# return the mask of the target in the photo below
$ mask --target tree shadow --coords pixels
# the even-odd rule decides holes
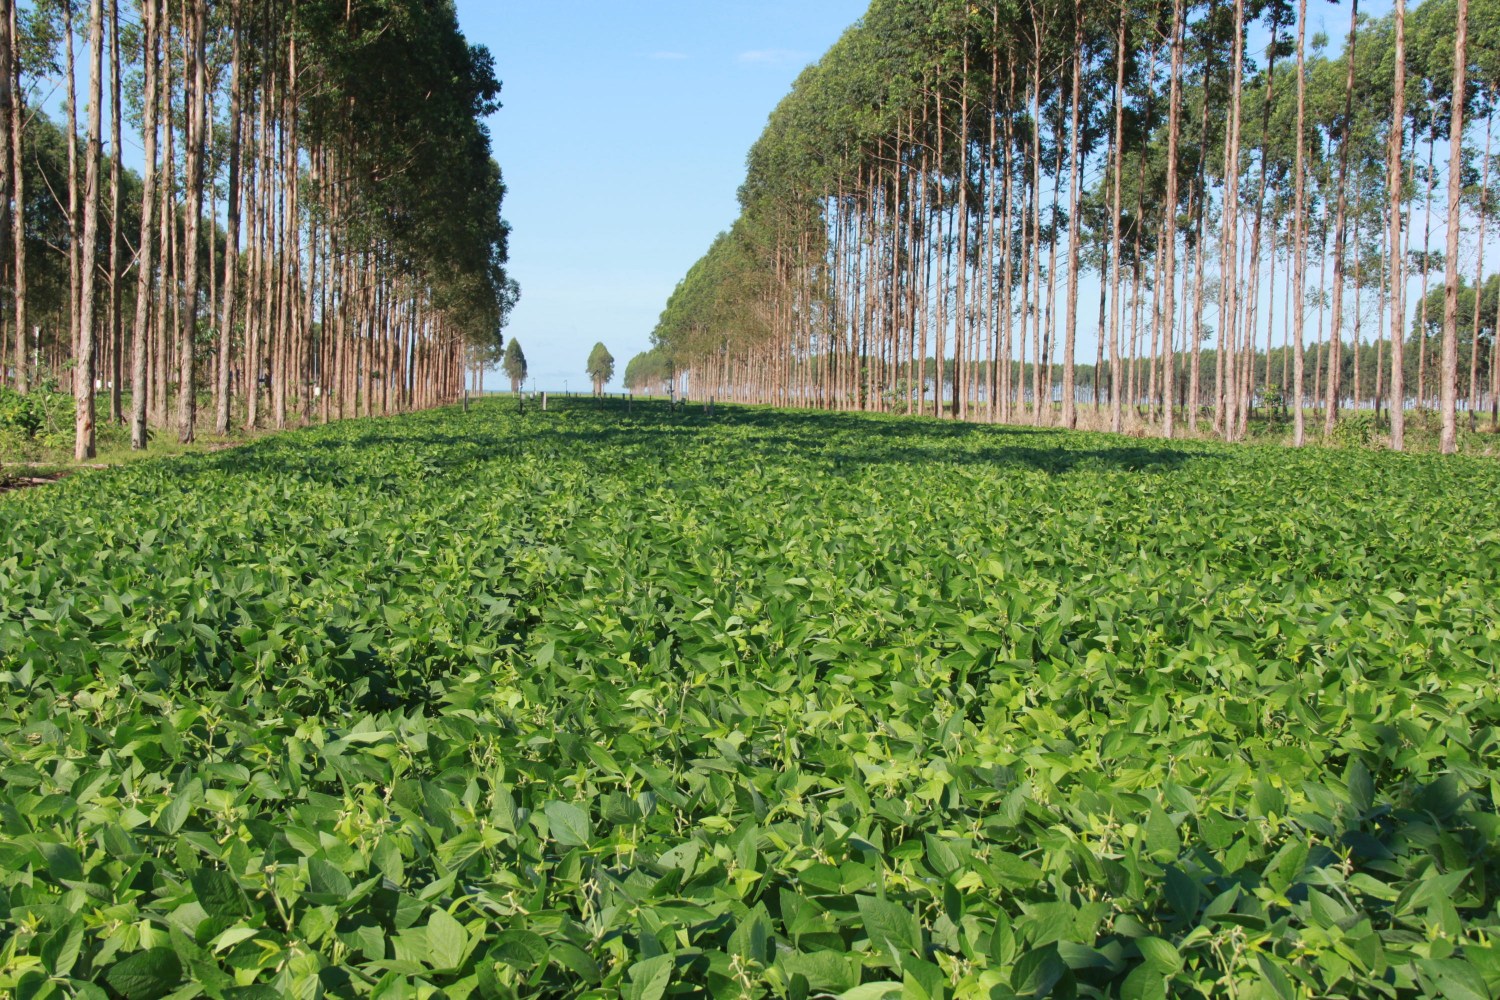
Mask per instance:
[[[1058,475],[1084,470],[1146,473],[1167,471],[1220,456],[1205,450],[1056,429],[970,423],[895,415],[716,406],[711,414],[700,404],[612,400],[577,399],[556,402],[546,414],[535,408],[522,415],[479,404],[470,418],[456,420],[449,410],[415,414],[396,420],[375,418],[351,437],[349,425],[330,425],[330,434],[317,427],[294,438],[270,437],[231,451],[193,457],[191,469],[245,476],[273,476],[390,491],[406,482],[462,473],[486,462],[533,456],[543,449],[587,463],[649,460],[655,465],[698,451],[730,466],[745,460],[792,459],[836,475],[881,466],[939,464],[975,469],[1017,467]],[[578,427],[571,420],[586,413],[606,418],[602,425]],[[387,451],[392,458],[382,467],[371,466],[366,457],[371,450]]]

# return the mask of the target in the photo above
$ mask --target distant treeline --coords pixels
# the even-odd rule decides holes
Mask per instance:
[[[1492,308],[1465,306],[1464,281],[1488,287],[1500,253],[1484,254],[1497,229],[1491,126],[1500,106],[1500,0],[1428,0],[1371,17],[1357,5],[1301,0],[1129,0],[1107,8],[1068,0],[873,0],[863,18],[795,82],[749,153],[739,219],[682,278],[653,333],[656,356],[637,367],[643,379],[686,373],[695,391],[797,406],[881,407],[897,382],[943,387],[916,400],[929,414],[1074,426],[1095,365],[1119,372],[1108,425],[1122,430],[1125,399],[1152,399],[1168,437],[1179,418],[1195,431],[1204,412],[1216,434],[1240,440],[1268,379],[1292,394],[1297,444],[1316,403],[1318,431],[1333,435],[1342,400],[1440,398],[1444,450],[1455,448],[1458,404],[1496,394]],[[1060,406],[1016,410],[1045,395],[1050,370]],[[1403,447],[1403,406],[1390,426],[1392,447]],[[1430,339],[1426,352],[1407,335],[1416,322]]]

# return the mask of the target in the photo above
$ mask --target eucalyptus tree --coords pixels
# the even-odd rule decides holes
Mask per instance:
[[[148,335],[150,290],[153,284],[154,214],[156,206],[156,170],[159,127],[159,55],[163,0],[141,0],[140,17],[143,30],[142,52],[144,91],[142,107],[144,159],[139,236],[135,262],[136,278],[132,360],[131,444],[134,449],[145,449],[148,438]]]
[[[500,215],[506,190],[483,122],[498,106],[499,84],[489,52],[464,40],[448,0],[179,0],[142,0],[122,14],[116,0],[41,0],[21,11],[11,2],[0,13],[0,128],[7,147],[0,159],[0,208],[14,289],[14,337],[5,338],[17,389],[29,388],[34,360],[27,350],[53,371],[72,366],[78,454],[91,449],[96,384],[109,380],[111,413],[119,413],[122,383],[129,383],[131,444],[144,448],[150,427],[174,426],[184,442],[196,436],[199,381],[214,390],[216,431],[226,432],[237,406],[249,424],[379,412],[444,403],[462,390],[465,360],[476,346],[497,345],[517,288],[506,274],[509,228]],[[88,64],[87,120],[80,131],[71,69],[81,33]],[[68,92],[62,129],[26,98],[27,86]],[[127,117],[144,154],[139,177],[120,163]],[[101,194],[104,97],[111,103],[108,199]],[[108,84],[102,60],[108,35]]]
[[[101,0],[92,0],[89,17],[88,47],[90,64],[88,117],[85,153],[85,180],[81,229],[82,244],[78,256],[80,264],[75,365],[75,457],[79,462],[95,456],[95,378],[96,348],[95,335],[96,269],[101,153],[101,115],[103,64],[103,9]],[[69,136],[70,147],[74,138]]]
[[[1293,393],[1294,447],[1305,445],[1305,318],[1306,268],[1308,229],[1306,222],[1307,167],[1305,162],[1307,145],[1306,128],[1307,109],[1306,50],[1307,0],[1298,0],[1296,55],[1296,110],[1294,174],[1294,201],[1291,236],[1294,256],[1292,284],[1293,290],[1290,321],[1293,329],[1294,357]]]
[[[0,152],[0,237],[12,226],[11,202],[17,174],[17,157],[13,147],[14,135],[11,122],[20,115],[15,103],[17,94],[13,81],[15,0],[0,0],[0,144],[4,145]],[[15,367],[18,389],[25,392],[24,336],[18,324],[15,342]],[[10,346],[0,331],[0,385],[3,385],[6,368],[6,353]],[[10,248],[0,239],[0,263]],[[23,224],[17,221],[15,228],[18,233],[22,230]],[[14,211],[19,214],[22,208],[18,200]]]
[[[605,385],[613,378],[614,372],[615,360],[602,342],[596,342],[588,357],[586,368],[586,372],[592,383],[593,392],[595,396],[603,396]]]
[[[511,338],[506,347],[503,362],[503,370],[511,385],[512,393],[520,394],[521,390],[528,373],[527,361],[519,343],[516,339]]]
[[[1441,348],[1441,426],[1440,449],[1446,455],[1457,451],[1457,314],[1459,279],[1458,272],[1462,178],[1458,165],[1463,160],[1464,102],[1468,67],[1467,44],[1469,0],[1456,0],[1456,19],[1453,49],[1453,80],[1450,116],[1450,145],[1448,179],[1447,263]]]
[[[1405,113],[1406,65],[1405,36],[1405,0],[1395,0],[1394,12],[1393,100],[1388,143],[1388,164],[1386,184],[1389,198],[1388,213],[1388,253],[1391,350],[1390,409],[1391,448],[1400,452],[1405,446],[1405,400],[1403,330],[1405,323],[1405,255],[1403,245],[1402,206],[1405,169],[1402,161]]]
[[[796,80],[750,151],[739,219],[689,272],[663,311],[652,348],[693,381],[722,396],[832,408],[893,409],[989,419],[1078,420],[1077,329],[1091,307],[1079,300],[1080,277],[1092,269],[1100,281],[1093,402],[1122,431],[1128,400],[1132,422],[1176,434],[1182,401],[1189,433],[1196,433],[1204,395],[1217,433],[1243,439],[1279,379],[1294,444],[1304,444],[1308,394],[1317,393],[1329,435],[1346,399],[1359,406],[1394,393],[1393,441],[1401,445],[1410,365],[1404,343],[1409,222],[1415,203],[1419,135],[1431,133],[1456,71],[1441,55],[1456,0],[1427,0],[1415,10],[1425,41],[1411,45],[1404,11],[1367,18],[1350,2],[1348,33],[1333,47],[1307,33],[1319,14],[1288,0],[1128,0],[1096,8],[1087,0],[873,0],[866,16]],[[1464,174],[1468,161],[1457,151],[1420,177]],[[1485,75],[1493,32],[1464,69]],[[1378,299],[1380,318],[1371,345],[1365,300]],[[1470,354],[1471,397],[1478,398],[1482,357]],[[1424,343],[1416,351],[1418,397],[1423,396]],[[1264,61],[1246,44],[1267,37]],[[1454,239],[1463,221],[1460,207],[1447,228]],[[1424,280],[1436,254],[1415,269]]]

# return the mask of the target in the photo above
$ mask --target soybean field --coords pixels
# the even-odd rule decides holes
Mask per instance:
[[[242,448],[93,472],[0,499],[0,993],[22,997],[840,997],[846,1000],[1037,997],[1490,997],[1500,990],[1500,682],[1500,466],[1485,458],[1192,443],[820,412],[571,400],[544,413],[501,399],[387,419],[356,419],[263,439]]]

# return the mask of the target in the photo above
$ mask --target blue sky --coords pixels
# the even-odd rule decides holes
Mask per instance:
[[[737,214],[736,191],[744,177],[744,156],[802,68],[820,56],[865,10],[869,0],[573,0],[457,0],[461,26],[471,42],[488,46],[496,57],[505,107],[491,120],[494,148],[510,189],[504,213],[514,227],[511,272],[522,284],[522,299],[506,334],[521,341],[538,388],[587,388],[584,360],[595,341],[603,340],[617,360],[616,390],[628,358],[646,348],[660,311],[682,275]],[[1080,296],[1079,359],[1093,361],[1098,277],[1085,272]],[[1346,25],[1346,7],[1312,4],[1309,32],[1326,31],[1340,50]],[[1389,11],[1389,0],[1364,0],[1360,11],[1377,17]],[[486,376],[488,388],[509,387],[497,371]],[[1266,43],[1252,34],[1252,47]]]
[[[563,4],[545,0],[457,0],[461,26],[471,42],[488,46],[496,57],[505,108],[491,121],[495,152],[510,187],[504,213],[514,227],[511,272],[522,285],[522,300],[506,333],[520,341],[539,389],[586,388],[585,359],[595,341],[603,340],[617,360],[617,384],[629,357],[646,348],[657,317],[678,280],[737,214],[736,191],[744,177],[744,156],[800,70],[823,53],[867,7],[867,0],[579,0]],[[500,389],[504,377],[491,372],[486,385]]]

